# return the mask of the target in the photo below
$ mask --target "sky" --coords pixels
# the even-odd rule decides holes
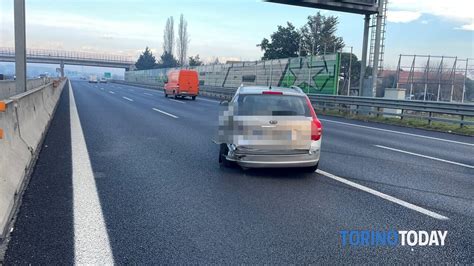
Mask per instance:
[[[148,45],[157,56],[162,53],[163,31],[167,17],[174,16],[176,30],[179,17],[182,13],[188,23],[188,31],[190,38],[188,56],[198,54],[206,61],[213,61],[217,56],[220,61],[233,60],[257,60],[264,54],[256,44],[276,30],[277,25],[285,25],[288,20],[298,27],[304,26],[308,15],[314,15],[318,10],[309,8],[290,6],[254,0],[202,0],[177,0],[171,1],[153,0],[26,0],[27,48],[71,50],[126,55],[136,58]],[[396,66],[399,54],[424,54],[452,56],[463,58],[474,58],[474,0],[389,0],[388,19],[385,47],[385,65],[392,68]],[[337,35],[343,37],[347,52],[352,45],[355,53],[360,58],[362,42],[363,24],[363,15],[321,10],[324,15],[333,15],[339,18]],[[13,0],[0,0],[0,47],[14,47],[13,8]]]

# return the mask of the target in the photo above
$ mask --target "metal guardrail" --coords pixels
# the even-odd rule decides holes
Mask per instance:
[[[398,117],[403,120],[406,117],[411,118],[415,118],[428,120],[429,125],[433,121],[438,121],[448,123],[459,124],[461,127],[465,125],[474,125],[474,119],[470,120],[466,120],[467,117],[474,118],[474,104],[443,102],[425,101],[403,100],[398,100],[382,98],[376,98],[352,96],[312,94],[307,94],[315,109],[329,110],[346,111],[356,114],[385,115],[391,117]],[[211,86],[200,86],[200,94],[211,96],[223,99],[231,99],[238,88],[217,87]],[[446,117],[433,116],[435,115],[443,115]],[[459,119],[451,118],[458,115]],[[150,85],[150,87],[159,88],[159,87]],[[392,109],[387,113],[387,109]],[[399,112],[394,112],[394,110],[399,110]]]
[[[408,118],[426,119],[430,125],[432,121],[437,121],[449,123],[458,124],[462,127],[464,125],[474,125],[474,120],[466,120],[467,116],[474,118],[474,104],[443,102],[403,100],[398,100],[382,98],[377,98],[350,96],[311,94],[307,94],[316,109],[346,111],[356,114],[366,114],[379,116],[383,115],[391,117],[397,117],[401,119]],[[236,90],[235,88],[209,87],[201,87],[202,92],[213,95],[221,95],[224,97],[218,97],[229,99],[233,96]],[[459,119],[453,118],[452,116],[459,117]]]
[[[439,121],[449,123],[458,124],[462,127],[464,125],[474,125],[474,120],[466,120],[465,117],[474,117],[474,104],[469,104],[442,102],[403,100],[399,100],[380,98],[346,96],[326,95],[310,94],[308,96],[316,109],[329,109],[341,111],[348,111],[356,114],[387,115],[393,117],[398,117],[401,119],[408,117],[428,120],[429,125],[433,121]],[[452,118],[452,116],[459,116],[459,119]],[[443,115],[446,117],[434,116],[435,115]],[[386,109],[391,109],[388,113]],[[394,112],[395,109],[399,112]]]

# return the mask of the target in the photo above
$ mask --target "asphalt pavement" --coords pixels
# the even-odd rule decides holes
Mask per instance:
[[[8,247],[5,259],[5,264],[63,264],[113,261],[114,263],[207,264],[239,263],[254,264],[390,263],[445,262],[473,263],[474,171],[474,138],[395,126],[320,116],[323,126],[322,153],[318,172],[308,174],[293,169],[247,170],[220,167],[218,163],[218,146],[212,142],[217,132],[219,104],[217,100],[201,97],[195,100],[165,98],[161,91],[121,84],[92,84],[82,81],[73,81],[64,91],[24,198]],[[342,244],[340,230],[448,230],[445,246],[348,246]]]

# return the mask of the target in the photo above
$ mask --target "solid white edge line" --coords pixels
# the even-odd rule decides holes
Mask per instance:
[[[135,101],[133,99],[123,96],[122,97],[122,98],[132,102]]]
[[[110,94],[115,94],[115,92],[113,91],[109,91]]]
[[[176,103],[186,104],[184,102],[172,99],[168,99],[171,101],[178,102]]]
[[[474,166],[461,163],[447,160],[435,157],[425,155],[411,152],[394,148],[389,147],[381,145],[373,145],[379,148],[385,149],[398,152],[420,157],[434,160],[451,164],[469,168],[474,169]]]
[[[74,244],[75,265],[88,264],[114,265],[113,255],[105,222],[103,215],[92,168],[75,100],[72,87],[69,80],[69,97],[70,117],[72,174],[73,198]]]
[[[153,96],[152,94],[148,93],[143,93],[144,95]]]
[[[153,110],[164,114],[174,118],[178,118],[178,117],[174,115],[158,109],[154,108],[152,108]]]
[[[418,206],[396,198],[392,196],[383,193],[367,187],[348,180],[329,173],[319,169],[315,172],[327,177],[358,189],[376,196],[410,209],[426,215],[436,219],[443,220],[449,220],[449,218],[445,216],[439,214],[428,210]]]
[[[474,146],[474,143],[469,143],[451,140],[433,137],[420,135],[416,134],[403,132],[399,131],[385,129],[367,126],[349,123],[331,120],[325,119],[320,119],[318,120],[328,122],[346,125],[363,128],[371,129],[376,130],[393,133],[411,136],[429,139],[453,143],[470,146]]]

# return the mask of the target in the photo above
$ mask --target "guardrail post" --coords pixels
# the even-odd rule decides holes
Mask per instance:
[[[461,115],[461,119],[460,128],[461,128],[465,125],[463,123],[464,119],[464,115]]]
[[[428,125],[431,125],[432,123],[431,116],[432,118],[432,112],[429,112],[428,123]]]

